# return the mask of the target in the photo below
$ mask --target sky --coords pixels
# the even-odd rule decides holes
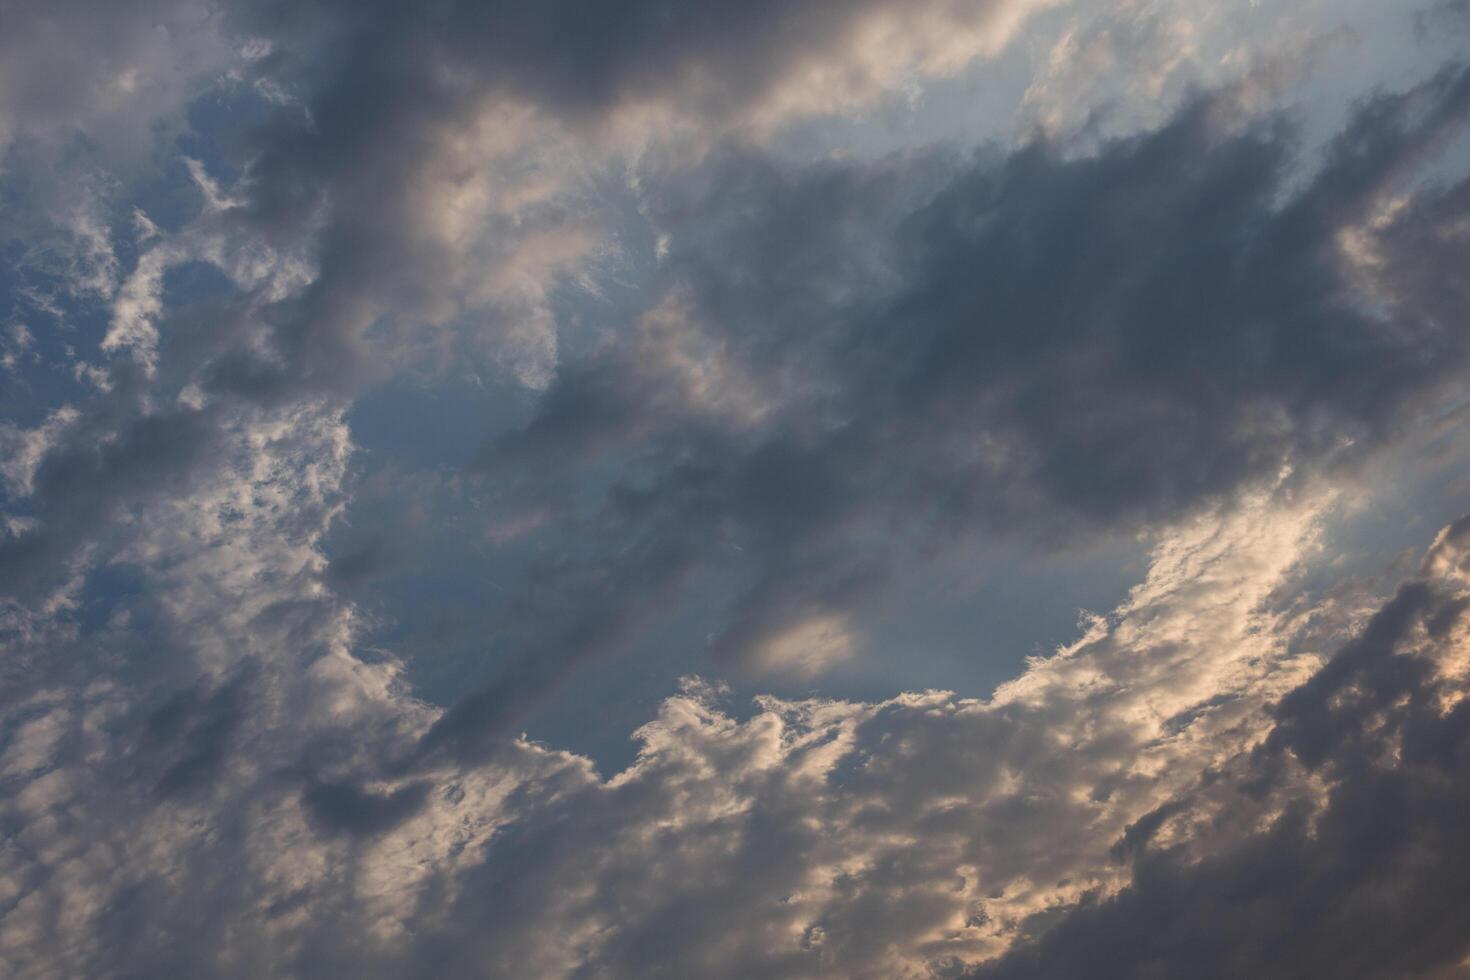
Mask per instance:
[[[1470,978],[1470,71],[1470,5],[1463,0],[542,0],[0,0],[0,973],[15,978],[1175,978]]]

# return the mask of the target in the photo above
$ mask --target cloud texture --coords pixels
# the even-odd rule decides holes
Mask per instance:
[[[769,3],[242,3],[15,4],[0,38],[0,966],[14,977],[1447,977],[1465,974],[1470,660],[1470,529],[1459,498],[1470,257],[1470,69],[1455,46],[1462,5],[1239,14],[1223,5],[950,0]],[[1023,662],[986,622],[964,636],[969,659],[1012,677],[993,689],[921,689],[931,625],[913,599],[941,579],[960,604],[985,598],[957,569],[1023,578],[1016,552],[1064,565],[1130,548],[1147,561],[1105,573],[1117,600]],[[533,734],[539,725],[622,725],[637,755],[612,765]],[[1015,99],[1001,125],[933,118],[984,90]],[[584,688],[613,676],[649,678],[648,711]],[[1413,526],[1376,529],[1393,473]],[[1333,74],[1333,51],[1378,54],[1368,79]],[[1069,604],[1061,577],[1026,586]]]

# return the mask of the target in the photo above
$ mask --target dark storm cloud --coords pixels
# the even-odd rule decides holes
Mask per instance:
[[[316,241],[321,273],[303,297],[281,312],[275,341],[294,373],[275,382],[341,390],[381,369],[362,348],[362,334],[382,317],[408,326],[446,303],[455,289],[456,256],[436,234],[423,205],[432,185],[467,180],[484,161],[471,157],[448,176],[433,173],[447,141],[472,133],[487,109],[500,102],[530,106],[540,119],[587,136],[606,135],[621,110],[653,107],[716,133],[781,96],[793,77],[816,66],[831,69],[824,109],[859,91],[879,89],[963,32],[977,32],[971,56],[1004,38],[1025,0],[940,0],[902,7],[887,0],[746,4],[641,2],[613,4],[566,0],[542,4],[442,2],[427,4],[318,2],[301,4],[264,1],[230,6],[228,20],[237,31],[270,39],[275,50],[257,67],[301,97],[245,139],[240,158],[251,179],[243,213],[278,237],[310,236]],[[879,17],[892,25],[893,66],[848,56],[860,30]],[[554,229],[575,223],[571,202],[544,202],[501,231],[510,239],[527,223]],[[932,25],[947,18],[958,28],[947,35]]]
[[[1211,978],[1350,976],[1368,978],[1463,975],[1462,961],[1470,950],[1470,840],[1464,832],[1464,816],[1470,806],[1470,702],[1461,698],[1461,680],[1443,677],[1435,661],[1464,641],[1452,628],[1465,612],[1464,595],[1432,579],[1409,581],[1323,669],[1280,702],[1275,729],[1236,779],[1237,806],[1279,780],[1283,765],[1293,761],[1325,779],[1331,788],[1320,814],[1300,801],[1288,805],[1269,828],[1199,862],[1191,861],[1184,847],[1146,851],[1141,840],[1127,842],[1136,855],[1131,886],[1114,898],[1073,911],[1036,943],[972,975],[978,978],[1167,977],[1184,975]],[[1436,548],[1464,551],[1453,531]],[[1189,808],[1184,800],[1165,807],[1163,820]]]
[[[673,236],[666,275],[691,298],[672,318],[708,356],[698,368],[730,376],[728,399],[665,354],[667,334],[636,331],[561,371],[529,426],[488,449],[483,465],[498,482],[521,476],[534,500],[555,499],[542,488],[615,470],[603,506],[574,550],[535,582],[598,581],[569,612],[573,625],[508,671],[520,711],[605,640],[600,623],[625,622],[640,599],[615,583],[658,580],[671,554],[681,575],[714,564],[750,583],[729,606],[714,651],[738,665],[774,637],[814,616],[851,609],[908,560],[987,529],[1048,541],[1176,517],[1292,471],[1297,482],[1368,454],[1458,384],[1470,345],[1464,317],[1470,184],[1422,186],[1415,177],[1461,131],[1470,102],[1470,73],[1454,68],[1415,90],[1366,99],[1318,161],[1303,161],[1287,119],[1250,117],[1234,91],[1196,97],[1162,128],[1077,157],[1044,140],[960,166],[935,155],[866,166],[825,165],[797,173],[738,153],[652,196],[654,219]],[[478,737],[510,721],[479,706],[503,700],[491,687],[447,715],[433,739]],[[728,407],[744,399],[761,405],[752,415]]]
[[[1001,501],[1006,512],[1026,508],[1028,498],[1099,521],[1171,515],[1294,461],[1319,457],[1347,440],[1380,437],[1464,359],[1467,337],[1458,307],[1468,284],[1452,270],[1466,252],[1454,225],[1465,214],[1466,187],[1425,192],[1388,226],[1372,273],[1350,267],[1341,238],[1367,225],[1429,152],[1459,131],[1470,103],[1470,76],[1455,70],[1413,93],[1370,100],[1328,150],[1325,164],[1299,188],[1291,134],[1280,120],[1257,123],[1235,118],[1229,96],[1197,99],[1157,133],[1108,145],[1094,157],[1072,160],[1044,142],[960,173],[924,207],[899,217],[885,246],[900,283],[877,313],[863,309],[874,297],[839,268],[803,269],[813,237],[851,263],[852,217],[873,207],[854,197],[886,193],[882,182],[837,189],[824,177],[730,202],[756,217],[746,229],[693,257],[691,278],[716,320],[734,321],[732,343],[750,353],[755,371],[803,370],[791,361],[810,357],[809,382],[830,400],[799,405],[834,421],[816,436],[825,444],[852,444],[851,456],[889,448],[938,484],[924,489],[966,512]],[[957,449],[995,442],[1003,465],[956,466]],[[797,256],[791,277],[781,268],[788,244]],[[857,292],[858,304],[841,304],[843,292]],[[820,206],[800,208],[808,192]],[[794,232],[806,220],[819,230]]]
[[[762,0],[735,7],[713,2],[675,4],[659,0],[642,0],[610,6],[590,0],[560,0],[528,6],[511,2],[470,3],[453,0],[411,7],[396,3],[331,0],[303,3],[261,0],[236,7],[239,24],[264,36],[325,41],[326,60],[293,66],[318,83],[324,104],[341,113],[329,126],[399,118],[398,112],[457,108],[474,95],[497,89],[592,120],[623,104],[649,99],[694,99],[700,113],[723,116],[744,110],[786,82],[792,68],[850,43],[847,34],[867,17],[896,10],[887,0],[786,3]],[[996,0],[921,4],[922,12],[954,11],[972,28],[1025,5]],[[343,159],[372,132],[344,129]],[[853,68],[848,82],[862,83],[860,68]]]
[[[211,138],[209,168],[238,188],[216,199],[236,232],[266,230],[275,244],[310,251],[319,272],[304,293],[272,303],[273,350],[223,350],[202,379],[205,389],[272,401],[309,391],[347,392],[398,367],[363,340],[370,329],[411,332],[429,320],[441,326],[460,303],[511,331],[527,312],[505,297],[465,301],[465,257],[435,226],[436,193],[454,194],[466,181],[535,171],[537,130],[516,127],[507,161],[474,152],[446,162],[446,145],[473,133],[496,104],[528,106],[534,123],[597,140],[622,110],[671,110],[696,144],[768,105],[764,122],[868,99],[910,73],[957,66],[1004,41],[1031,0],[926,0],[918,5],[879,0],[747,4],[638,2],[612,5],[569,0],[545,4],[442,2],[420,5],[389,3],[153,0],[127,5],[68,0],[59,4],[24,2],[7,7],[0,106],[0,146],[53,133],[97,141],[116,128],[136,143],[180,128],[173,112],[213,84],[237,103],[248,90],[260,97],[249,111],[196,103],[197,137]],[[576,231],[581,202],[559,198],[527,204],[487,232],[471,265],[521,261],[520,235]],[[825,79],[810,106],[790,86],[811,86],[816,75]],[[876,27],[885,32],[882,52],[860,49]],[[521,123],[500,121],[495,139]],[[574,198],[583,187],[558,188]]]

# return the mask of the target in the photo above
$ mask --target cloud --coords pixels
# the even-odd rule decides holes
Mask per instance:
[[[916,79],[954,74],[975,58],[998,52],[1038,3],[1033,0],[928,0],[919,6],[876,0],[846,0],[832,4],[639,4],[612,12],[581,2],[539,4],[533,13],[515,5],[451,3],[429,12],[387,4],[244,4],[229,8],[227,21],[233,32],[270,41],[269,53],[251,70],[289,96],[250,135],[237,165],[250,177],[244,213],[278,240],[307,239],[318,249],[320,276],[276,325],[276,351],[293,369],[278,385],[341,391],[382,376],[383,367],[423,358],[443,363],[464,348],[487,352],[530,386],[544,386],[557,364],[559,330],[552,300],[557,291],[606,260],[620,217],[594,193],[646,150],[672,143],[674,155],[686,156],[731,132],[765,133],[790,119],[862,108]]]
[[[8,330],[7,372],[65,351],[68,379],[0,426],[5,515],[0,543],[0,966],[13,976],[947,976],[1069,971],[1122,955],[1171,976],[1200,948],[1227,974],[1272,972],[1283,944],[1303,970],[1438,970],[1460,958],[1465,687],[1465,522],[1443,531],[1418,575],[1372,616],[1350,588],[1320,596],[1307,587],[1343,475],[1463,391],[1466,183],[1440,180],[1470,101],[1465,69],[1364,100],[1318,160],[1244,86],[1192,95],[1162,125],[1102,143],[1043,134],[1016,146],[795,164],[771,150],[783,126],[824,113],[855,113],[1002,49],[1039,4],[998,0],[824,3],[549,5],[240,3],[195,23],[190,5],[28,7],[8,41],[24,82],[0,95],[6,165],[31,173],[74,133],[129,161],[110,141],[169,126],[211,73],[240,103],[194,108],[191,139],[166,148],[179,184],[155,193],[136,174],[47,198],[34,226],[61,229],[56,291],[28,300],[66,331]],[[1041,548],[1141,530],[1153,543],[1148,574],[1114,610],[985,698],[932,690],[870,700],[766,697],[733,706],[720,683],[689,679],[636,734],[638,759],[609,777],[584,757],[514,733],[584,662],[626,650],[700,585],[716,595],[707,666],[809,680],[866,649],[863,608],[931,561],[1007,535]],[[365,520],[356,552],[327,556],[355,486],[351,401],[374,380],[487,356],[524,387],[529,419],[487,445],[470,473],[407,475],[384,493],[469,485],[482,512],[467,539],[516,552],[522,577],[493,614],[507,669],[448,709],[419,700],[399,658],[371,643],[372,614],[333,592],[419,557]],[[590,340],[564,331],[568,291],[599,292],[598,269],[638,273]],[[1227,900],[1245,893],[1270,914],[1236,914]]]
[[[335,668],[352,629],[350,613],[322,590],[316,540],[336,514],[348,445],[340,418],[318,407],[224,417],[197,412],[135,425],[97,451],[80,438],[38,472],[37,491],[59,508],[77,508],[56,533],[81,537],[94,558],[131,571],[135,588],[110,586],[93,565],[80,561],[60,584],[28,583],[38,597],[0,606],[8,650],[3,699],[7,744],[4,806],[11,845],[2,956],[13,975],[106,973],[125,959],[145,974],[170,954],[189,973],[213,968],[242,896],[229,881],[297,872],[290,866],[305,855],[262,844],[279,828],[249,825],[251,807],[301,783],[293,773],[312,746],[314,724],[282,726],[283,717],[326,721],[355,705],[353,692],[392,668]],[[208,419],[208,439],[180,439]],[[201,846],[214,857],[200,866],[188,854]]]
[[[63,144],[80,136],[106,147],[114,164],[143,156],[151,147],[150,124],[180,108],[232,62],[236,55],[219,29],[218,17],[210,5],[186,0],[153,0],[124,6],[91,0],[70,0],[60,5],[22,0],[7,7],[7,27],[0,51],[0,155],[21,139]]]
[[[1358,629],[1328,599],[1290,600],[1299,567],[1317,551],[1325,500],[1286,507],[1265,492],[1229,514],[1203,516],[1157,546],[1147,580],[1073,645],[1039,661],[987,701],[934,691],[875,702],[764,699],[744,718],[721,706],[719,690],[693,682],[640,731],[639,760],[608,780],[577,756],[518,739],[484,762],[434,765],[411,779],[391,775],[392,762],[433,719],[380,669],[351,656],[347,612],[307,585],[322,569],[287,538],[295,521],[272,485],[288,470],[256,469],[239,501],[265,492],[213,556],[184,557],[212,510],[154,527],[155,554],[136,559],[164,598],[150,632],[182,646],[141,675],[105,670],[83,686],[39,684],[8,707],[7,814],[23,830],[6,857],[13,892],[0,927],[0,953],[13,973],[190,972],[205,975],[496,975],[949,976],[994,957],[1000,975],[1073,975],[1067,964],[1106,962],[1119,948],[1086,946],[1096,937],[1136,937],[1128,956],[1229,948],[1217,975],[1250,975],[1272,964],[1279,922],[1294,922],[1305,976],[1328,955],[1380,957],[1386,976],[1460,956],[1453,903],[1457,766],[1466,678],[1461,528],[1445,531],[1414,579],[1330,659],[1301,646],[1309,625],[1322,637]],[[1292,917],[1235,915],[1222,903],[1247,888]],[[1427,913],[1373,919],[1385,887]],[[231,587],[245,600],[222,622],[212,592]],[[1335,939],[1346,921],[1357,944]]]
[[[413,779],[381,776],[432,716],[346,650],[351,624],[325,594],[312,598],[310,551],[287,541],[320,503],[271,488],[288,471],[265,468],[219,504],[263,495],[206,555],[188,544],[226,510],[207,507],[151,525],[152,554],[133,559],[163,597],[150,633],[177,648],[139,676],[99,674],[89,688],[39,683],[12,707],[10,815],[25,828],[6,879],[20,884],[0,937],[13,971],[188,970],[209,975],[340,972],[411,976],[429,972],[559,975],[583,968],[621,974],[920,976],[932,963],[965,962],[1002,949],[1033,916],[1119,878],[1108,849],[1123,829],[1194,778],[1200,764],[1248,745],[1267,719],[1263,706],[1311,667],[1283,642],[1290,619],[1260,606],[1315,539],[1318,508],[1283,513],[1264,498],[1222,527],[1206,520],[1159,550],[1152,575],[1114,619],[987,702],[931,691],[879,703],[765,700],[743,721],[717,706],[718,691],[692,684],[638,734],[644,748],[631,769],[604,781],[585,759],[519,740],[483,764],[434,766]],[[240,596],[225,620],[212,594],[224,588]],[[148,922],[152,942],[129,943],[136,922]],[[296,519],[278,504],[296,497],[307,509]]]
[[[1470,101],[1470,75],[1457,67],[1414,89],[1367,99],[1310,170],[1296,156],[1288,118],[1253,114],[1237,88],[1193,97],[1162,127],[1077,156],[1047,139],[962,162],[942,153],[797,169],[738,152],[650,194],[649,212],[671,241],[662,271],[696,358],[660,356],[672,334],[636,328],[562,368],[528,424],[487,448],[481,464],[489,480],[520,480],[521,505],[544,507],[570,478],[582,495],[562,498],[562,527],[576,520],[586,533],[532,581],[579,597],[549,643],[536,640],[503,680],[450,713],[431,739],[481,752],[583,660],[616,649],[684,583],[713,568],[751,584],[729,601],[711,649],[728,664],[753,664],[777,637],[813,618],[844,615],[928,556],[992,534],[1018,534],[1043,545],[1171,521],[1291,474],[1282,493],[1343,473],[1457,394],[1470,342],[1460,315],[1466,184],[1425,185],[1421,174],[1463,128]]]
[[[1464,555],[1463,522],[1440,535],[1425,564],[1426,577],[1407,582],[1329,662],[1276,707],[1274,728],[1256,751],[1223,771],[1217,783],[1197,793],[1219,807],[1238,806],[1262,812],[1261,824],[1241,838],[1198,846],[1190,831],[1212,818],[1211,809],[1187,793],[1152,821],[1177,821],[1181,831],[1166,847],[1136,849],[1130,886],[1114,898],[1074,910],[1039,940],[973,975],[980,977],[1170,976],[1183,972],[1202,977],[1310,977],[1339,974],[1368,977],[1463,976],[1470,940],[1463,899],[1469,859],[1458,819],[1468,800],[1463,765],[1470,747],[1470,707],[1465,686],[1465,578],[1456,567]],[[1314,788],[1303,792],[1303,774]]]
[[[1413,11],[1413,21],[1416,37],[1425,42],[1437,31],[1453,34],[1463,32],[1470,17],[1470,6],[1461,0],[1439,0]]]
[[[393,95],[393,101],[369,110],[406,123],[400,112],[411,107],[431,115],[458,110],[486,94],[503,95],[597,125],[604,114],[665,108],[711,121],[827,111],[862,103],[905,82],[906,76],[952,73],[1004,45],[1027,15],[1047,4],[1009,0],[928,0],[915,9],[877,0],[849,0],[823,5],[754,4],[737,13],[718,4],[702,3],[675,8],[644,2],[613,13],[575,0],[542,5],[532,15],[506,4],[450,4],[431,13],[383,5],[257,3],[242,9],[237,17],[260,35],[282,38],[277,54],[299,37],[310,43],[351,45],[319,69],[303,61],[290,67],[313,83],[328,105],[343,94],[335,86],[366,83]]]

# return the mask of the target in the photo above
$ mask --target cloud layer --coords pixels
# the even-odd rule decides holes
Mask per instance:
[[[1353,524],[1382,505],[1385,466],[1424,500],[1465,457],[1450,429],[1465,403],[1470,184],[1464,176],[1470,69],[1452,48],[1464,4],[1252,19],[1215,5],[953,0],[722,3],[25,3],[7,11],[0,54],[0,966],[12,977],[696,977],[1461,976],[1470,960],[1465,771],[1470,733],[1470,518],[1430,535],[1410,526],[1362,547]],[[912,690],[928,624],[904,603],[958,568],[1004,575],[1015,552],[1076,563],[1123,542],[1148,555],[1143,571],[1111,571],[1117,601],[993,690]],[[527,735],[580,679],[622,668],[660,692],[646,714],[604,691],[595,709],[630,721],[637,757],[616,766]],[[958,145],[924,136],[933,107],[992,85],[1017,104]],[[1420,54],[1324,98],[1313,66],[1350,45]],[[987,625],[966,641],[977,664],[1008,657]],[[436,655],[453,689],[444,697],[417,682]],[[893,621],[911,625],[912,647],[877,641]],[[864,668],[883,693],[839,693]]]

